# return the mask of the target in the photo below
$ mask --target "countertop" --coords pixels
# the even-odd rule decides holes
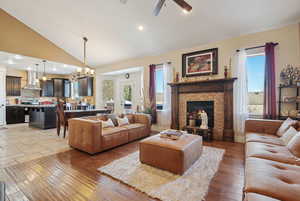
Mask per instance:
[[[90,112],[105,111],[110,111],[107,109],[89,109],[85,110],[66,110],[63,112],[67,113],[71,113],[86,112]]]
[[[9,104],[11,105],[6,105],[6,107],[21,107],[36,108],[43,108],[48,107],[46,108],[51,107],[56,107],[56,106],[55,104],[43,105],[34,105],[20,104]]]

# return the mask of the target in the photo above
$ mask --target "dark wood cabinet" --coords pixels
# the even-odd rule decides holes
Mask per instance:
[[[53,79],[54,87],[54,97],[64,97],[64,79],[56,78]]]
[[[58,78],[53,78],[52,80],[42,81],[41,82],[41,96],[46,97],[60,97],[60,98],[64,97],[68,98],[71,97],[71,83],[68,79]]]
[[[79,96],[93,96],[93,77],[85,77],[78,79],[78,85],[79,89],[78,90]]]
[[[25,121],[25,111],[24,107],[16,106],[7,106],[6,109],[6,123],[9,124],[24,123]]]
[[[64,97],[69,98],[71,97],[71,82],[68,80],[64,80]]]
[[[6,76],[6,96],[21,96],[21,77],[10,76]]]
[[[49,80],[45,81],[41,81],[41,96],[44,97],[52,97],[54,96],[53,81],[54,80]]]

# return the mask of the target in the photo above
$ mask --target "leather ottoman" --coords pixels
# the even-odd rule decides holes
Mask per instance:
[[[174,140],[163,138],[162,139],[159,134],[154,136],[147,138],[143,140],[139,143],[140,157],[140,161],[145,164],[158,168],[169,171],[173,173],[182,175],[202,154],[202,137],[197,135],[185,134],[181,136],[178,140]]]

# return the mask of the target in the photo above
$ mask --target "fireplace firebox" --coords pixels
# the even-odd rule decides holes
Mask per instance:
[[[187,104],[187,111],[186,115],[187,115],[186,119],[186,124],[187,126],[191,126],[200,127],[202,121],[199,114],[198,114],[200,110],[204,110],[207,114],[208,118],[208,127],[210,128],[214,128],[214,101],[188,101]],[[190,125],[193,124],[195,125]]]

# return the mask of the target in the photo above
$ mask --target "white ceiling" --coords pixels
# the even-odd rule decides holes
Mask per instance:
[[[300,19],[300,0],[187,0],[193,7],[193,12],[185,16],[176,4],[169,0],[159,16],[155,17],[152,13],[156,0],[128,0],[127,4],[121,4],[119,0],[53,0],[49,1],[41,0],[1,0],[0,6],[9,13],[77,58],[82,60],[82,37],[86,35],[89,39],[88,46],[88,65],[98,66],[126,59],[149,55],[155,55],[172,50],[189,47],[244,34],[269,29],[296,22]],[[141,32],[136,29],[138,25],[143,25],[146,29]]]
[[[44,67],[43,60],[35,58],[23,56],[21,55],[12,54],[0,51],[0,64],[2,64],[8,68],[10,68],[20,70],[37,70],[36,64],[40,64],[38,65],[38,69],[39,73],[44,71]],[[77,71],[75,70],[79,67],[59,63],[48,61],[46,61],[45,66],[45,72],[51,74],[56,74],[67,75]]]

